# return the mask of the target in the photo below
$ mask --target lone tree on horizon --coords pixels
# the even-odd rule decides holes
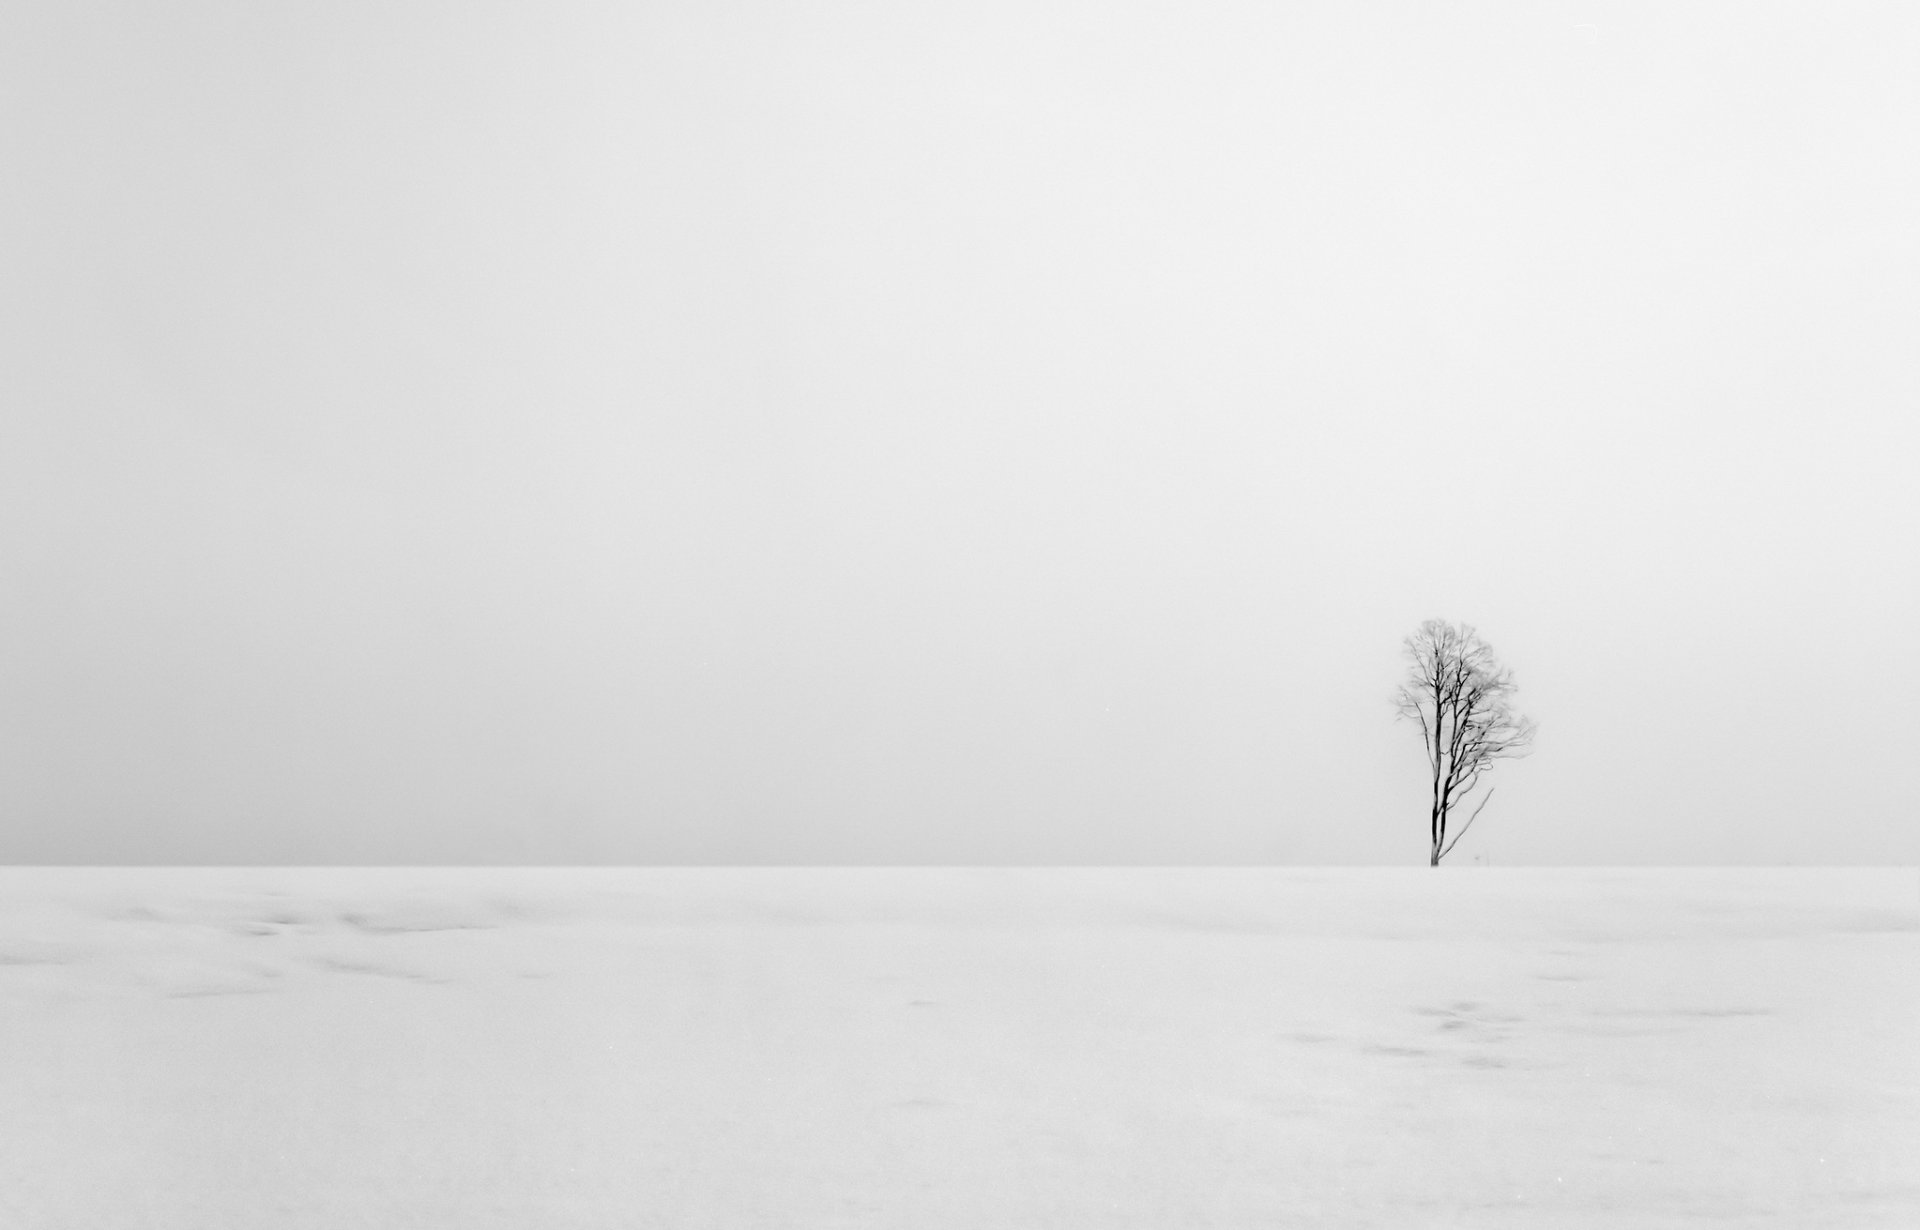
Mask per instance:
[[[1432,802],[1430,818],[1430,866],[1438,867],[1492,796],[1492,786],[1449,841],[1449,819],[1496,760],[1524,755],[1533,740],[1536,724],[1512,710],[1512,698],[1517,688],[1512,676],[1472,626],[1430,618],[1404,641],[1405,652],[1411,660],[1410,674],[1392,698],[1399,716],[1419,722],[1432,774]]]

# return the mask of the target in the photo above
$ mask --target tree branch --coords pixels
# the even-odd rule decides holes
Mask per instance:
[[[1472,813],[1466,823],[1462,825],[1454,837],[1441,852],[1439,856],[1442,860],[1457,844],[1491,798],[1497,787],[1490,787],[1489,791]]]

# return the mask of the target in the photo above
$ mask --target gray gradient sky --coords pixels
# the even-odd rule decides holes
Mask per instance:
[[[0,859],[115,862],[1422,862],[1425,816],[1418,734],[1391,719],[1400,638],[1431,614],[1474,622],[1510,663],[1542,735],[1454,858],[1499,863],[1920,861],[1920,364],[1920,10],[1909,4],[566,4],[11,4],[0,9]]]

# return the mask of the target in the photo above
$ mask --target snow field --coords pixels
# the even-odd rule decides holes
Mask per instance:
[[[0,871],[0,1147],[9,1159],[0,1223],[25,1230],[334,1228],[931,1227],[1908,1227],[1920,1224],[1920,875],[1910,869],[1404,869],[12,869]]]

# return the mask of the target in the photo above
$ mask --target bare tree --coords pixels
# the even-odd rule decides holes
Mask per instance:
[[[1449,841],[1449,820],[1497,760],[1526,754],[1535,732],[1535,723],[1513,711],[1512,698],[1517,688],[1512,676],[1472,626],[1433,619],[1425,621],[1404,643],[1411,673],[1392,698],[1399,716],[1419,722],[1431,770],[1430,866],[1436,866],[1465,833],[1493,793],[1492,786]]]

